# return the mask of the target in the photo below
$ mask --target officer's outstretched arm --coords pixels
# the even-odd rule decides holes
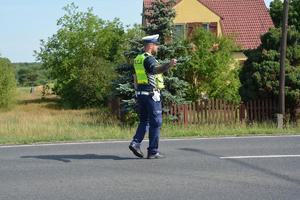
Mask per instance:
[[[155,68],[154,71],[155,74],[159,74],[167,72],[171,67],[169,63],[162,65]]]
[[[177,60],[176,59],[172,59],[171,62],[157,67],[154,69],[154,73],[157,74],[159,74],[167,72],[170,68],[174,67],[177,63]]]

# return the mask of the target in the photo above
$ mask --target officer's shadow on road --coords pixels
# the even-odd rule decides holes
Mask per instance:
[[[293,178],[287,175],[281,174],[273,171],[269,169],[264,168],[238,160],[236,160],[228,159],[227,162],[229,162],[243,166],[249,169],[251,169],[274,177],[280,179],[290,182],[291,182],[297,185],[300,185],[300,180],[298,179]],[[200,149],[190,148],[179,148],[179,150],[192,152],[201,154],[207,156],[216,158],[220,159],[221,155],[210,153]]]
[[[103,155],[89,154],[86,154],[82,155],[45,155],[27,156],[23,156],[20,158],[32,158],[46,160],[50,160],[59,161],[67,163],[71,162],[71,160],[98,160],[96,159],[103,160],[114,160],[118,161],[131,160],[137,160],[138,158],[121,157],[113,155]]]

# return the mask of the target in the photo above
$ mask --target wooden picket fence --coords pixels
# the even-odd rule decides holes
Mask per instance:
[[[250,122],[259,122],[270,121],[274,121],[276,116],[275,115],[278,111],[278,103],[276,100],[272,99],[266,99],[262,100],[258,99],[259,100],[255,100],[247,102],[244,104],[246,116],[246,120]]]
[[[235,104],[223,100],[213,99],[208,100],[201,100],[194,102],[178,105],[177,104],[171,105],[163,105],[164,115],[166,120],[179,125],[200,124],[211,124],[234,123],[241,123],[248,122],[246,123],[261,122],[267,122],[275,120],[275,113],[277,112],[278,106],[277,101],[270,99],[260,99],[251,101],[244,103]],[[123,119],[121,110],[120,109],[120,105],[121,99],[113,99],[108,102],[108,107],[112,110],[112,114],[116,115],[121,121]]]
[[[179,105],[174,105],[164,106],[164,116],[170,121],[174,123],[179,125],[200,124],[210,124],[233,123],[253,122],[272,121],[277,109],[277,103],[271,99],[261,100],[256,100],[245,103],[236,104],[221,100],[215,99],[211,99],[209,100],[200,100],[195,102]]]

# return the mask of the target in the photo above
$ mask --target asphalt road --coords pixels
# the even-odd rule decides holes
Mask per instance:
[[[206,200],[231,200],[240,199],[245,200],[252,199],[293,200],[300,199],[300,136],[292,136],[288,137],[223,138],[213,139],[176,140],[160,141],[161,150],[168,158],[159,160],[136,159],[128,149],[128,142],[119,142],[80,144],[41,145],[37,146],[0,146],[0,200],[113,200],[117,199],[144,200]],[[144,142],[143,146],[144,152],[148,142]]]

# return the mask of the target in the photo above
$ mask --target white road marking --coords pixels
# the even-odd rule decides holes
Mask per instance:
[[[85,141],[80,142],[76,142],[48,143],[42,143],[23,145],[0,145],[0,149],[3,148],[12,148],[31,147],[37,147],[52,146],[56,146],[75,145],[96,144],[106,144],[123,143],[127,143],[131,142],[129,140],[125,140],[117,141],[111,140],[113,141],[108,141],[88,142],[83,142]],[[222,140],[241,139],[252,139],[277,138],[300,138],[300,135],[288,135],[286,136],[253,136],[233,137],[218,137],[198,138],[184,138],[164,139],[159,140],[165,142],[172,141],[189,141],[214,140]],[[145,143],[149,140],[144,140]]]
[[[220,157],[220,159],[257,159],[272,158],[297,158],[299,157],[300,159],[300,155],[262,155],[260,156],[236,156],[224,157]]]

